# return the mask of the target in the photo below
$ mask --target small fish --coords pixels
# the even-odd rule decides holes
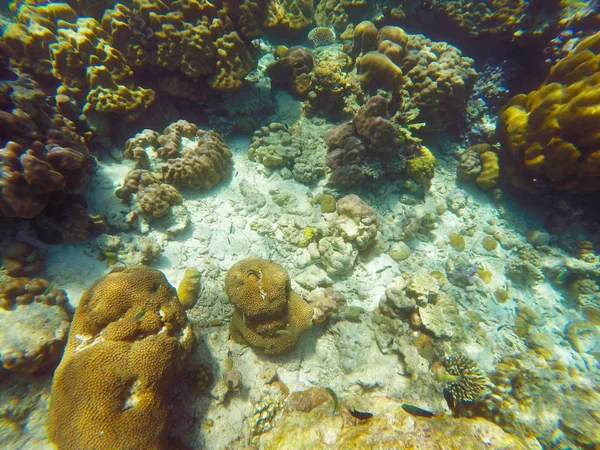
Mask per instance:
[[[320,263],[322,261],[318,258],[314,259],[313,259],[308,262],[307,266],[308,266]]]
[[[382,268],[376,270],[375,273],[378,274],[383,272],[388,269],[392,267],[391,265],[387,265]]]
[[[331,246],[336,250],[341,250],[341,249],[340,245],[336,242],[331,242]]]
[[[446,383],[452,383],[457,382],[460,378],[460,376],[452,375],[448,373],[441,373],[436,375],[436,377],[439,382]]]
[[[436,414],[413,405],[407,404],[402,404],[401,407],[407,412],[412,415],[431,418],[440,416],[440,414]]]
[[[238,175],[238,171],[236,170],[234,174],[234,178]]]
[[[369,412],[362,412],[355,409],[350,411],[350,414],[354,417],[361,420],[367,420],[373,417],[373,414]]]
[[[445,388],[443,390],[443,394],[446,402],[449,408],[452,412],[454,412],[455,402],[454,398],[451,393],[449,389]]]
[[[245,326],[246,323],[246,316],[244,312],[242,312],[242,321]]]
[[[332,398],[334,402],[334,407],[332,413],[333,416],[338,406],[338,398],[336,394],[332,388],[328,387],[327,386],[326,390]]]
[[[232,222],[230,226],[230,230],[229,232],[230,234],[234,233],[235,230],[234,225]]]
[[[290,331],[286,329],[281,329],[276,331],[276,333],[279,335],[289,335],[290,333]]]
[[[57,285],[57,281],[53,281],[49,283],[49,284],[43,292],[42,295],[47,295],[53,290],[54,290]]]
[[[243,284],[243,281],[239,279],[238,279],[228,282],[227,285],[228,287],[239,286]]]
[[[507,325],[505,324],[502,325],[497,328],[497,331],[499,331]]]
[[[135,317],[134,319],[135,321],[139,321],[143,318],[146,313],[146,310],[141,310],[143,311],[138,312]]]

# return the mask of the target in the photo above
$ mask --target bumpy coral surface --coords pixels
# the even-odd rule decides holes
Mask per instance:
[[[136,68],[175,69],[192,78],[204,77],[211,89],[222,91],[231,91],[241,87],[245,76],[253,69],[255,63],[244,41],[243,29],[252,35],[259,34],[264,18],[260,21],[260,5],[253,11],[248,4],[242,11],[237,11],[242,26],[239,33],[234,7],[230,18],[228,7],[229,2],[219,1],[179,1],[169,2],[140,0],[133,2],[132,7],[121,3],[116,4],[114,9],[106,11],[102,19],[102,26],[111,36],[114,47],[122,52],[129,64]],[[255,18],[259,20],[253,25]]]
[[[234,264],[228,271],[225,278],[225,291],[236,308],[230,327],[231,336],[236,342],[263,349],[266,354],[278,354],[289,350],[295,345],[300,335],[307,331],[312,325],[313,310],[303,299],[291,290],[289,277],[285,269],[275,262],[262,259],[249,258]]]
[[[600,189],[600,133],[597,128],[600,114],[600,32],[581,41],[570,54],[555,65],[540,88],[527,94],[520,94],[513,98],[501,114],[497,129],[503,144],[501,155],[502,168],[514,186],[532,191],[554,189],[570,191],[592,191]]]
[[[460,50],[444,42],[434,42],[421,35],[409,35],[399,27],[385,26],[378,30],[370,21],[359,23],[354,31],[353,54],[362,54],[358,63],[360,73],[359,78],[364,87],[372,90],[381,88],[394,92],[405,92],[409,99],[405,109],[417,108],[419,120],[426,122],[429,129],[442,130],[446,128],[456,120],[456,116],[465,106],[468,94],[475,81],[476,73],[472,67],[473,60],[462,56]]]
[[[213,131],[198,130],[197,126],[184,120],[179,120],[166,127],[162,135],[150,130],[146,130],[127,141],[124,155],[136,160],[138,166],[149,168],[151,173],[159,180],[163,178],[168,183],[178,187],[190,187],[204,189],[209,189],[225,179],[230,175],[232,166],[232,153],[221,135]]]
[[[68,306],[68,299],[65,291],[54,288],[46,279],[8,278],[0,281],[0,361],[4,369],[19,372],[32,373],[43,367],[58,361],[62,353],[66,340],[72,314]]]
[[[17,241],[8,245],[3,252],[3,257],[2,262],[7,274],[13,277],[22,277],[35,275],[42,271],[44,266],[45,251],[26,242]]]
[[[123,183],[123,186],[117,189],[115,195],[123,200],[129,201],[134,197],[143,212],[154,218],[160,217],[169,213],[171,206],[183,203],[183,198],[177,189],[172,186],[161,181],[146,170],[137,169],[128,173]]]
[[[288,89],[291,93],[300,98],[304,98],[308,93],[311,86],[311,78],[310,74],[314,67],[314,61],[312,53],[309,49],[299,46],[295,46],[288,49],[282,57],[267,67],[266,73],[271,79],[273,85],[279,85]]]
[[[98,280],[83,294],[75,314],[64,355],[54,375],[49,416],[48,429],[51,440],[62,449],[139,448],[151,448],[158,449],[167,447],[165,394],[195,343],[195,339],[175,290],[167,281],[161,272],[144,267],[138,267],[112,272]]]

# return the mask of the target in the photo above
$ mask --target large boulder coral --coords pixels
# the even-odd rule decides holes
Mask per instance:
[[[600,189],[600,133],[598,125],[600,116],[600,32],[581,41],[569,55],[557,63],[539,88],[527,94],[520,94],[512,98],[500,116],[497,130],[503,145],[500,157],[502,169],[514,187],[531,191],[549,190],[578,191],[594,191]]]
[[[59,360],[66,341],[72,315],[68,302],[68,297],[64,290],[54,288],[50,282],[44,279],[11,278],[7,277],[0,282],[0,362],[3,368],[7,370],[25,373],[32,373]]]
[[[304,299],[291,290],[289,276],[283,267],[272,261],[255,258],[250,258],[238,262],[229,269],[225,278],[225,291],[235,308],[230,327],[231,338],[236,342],[261,349],[268,355],[280,354],[290,350],[296,343],[301,334],[309,330],[312,325],[313,310]]]
[[[160,449],[167,448],[167,420],[166,395],[168,386],[175,381],[178,372],[197,342],[176,292],[161,272],[144,267],[136,267],[112,272],[96,281],[82,295],[74,317],[64,355],[54,375],[49,412],[48,430],[51,441],[63,449],[147,448]]]
[[[213,90],[230,92],[243,86],[244,77],[255,67],[255,62],[245,41],[245,37],[242,31],[238,31],[236,18],[227,7],[229,2],[217,1],[192,1],[171,2],[153,1],[135,1],[131,7],[123,3],[117,3],[113,9],[106,11],[102,19],[102,27],[110,34],[114,47],[121,51],[129,63],[135,68],[169,71],[177,70],[189,77],[195,79],[202,77]],[[251,34],[261,34],[247,19],[241,29],[245,29]],[[251,18],[247,7],[242,13],[242,20]]]
[[[400,93],[409,100],[401,108],[406,111],[415,110],[417,120],[427,123],[428,129],[443,130],[455,122],[460,113],[465,107],[468,95],[475,81],[477,75],[472,66],[474,60],[462,56],[461,50],[444,42],[434,42],[422,35],[408,35],[400,27],[385,26],[378,30],[371,22],[362,22],[355,28],[352,53],[362,55],[358,61],[359,79],[365,88],[371,90],[382,88],[392,92]]]

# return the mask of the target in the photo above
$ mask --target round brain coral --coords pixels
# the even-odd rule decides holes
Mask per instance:
[[[262,349],[265,353],[270,355],[282,353],[292,348],[301,334],[307,331],[312,325],[313,310],[304,300],[290,289],[290,281],[286,270],[276,262],[255,258],[249,258],[234,264],[228,271],[225,278],[225,291],[234,305],[235,309],[230,328],[230,333],[233,340],[241,344],[245,344]]]
[[[159,271],[140,266],[112,272],[96,281],[82,296],[74,317],[64,355],[54,375],[50,404],[48,428],[50,438],[60,449],[167,449],[167,424],[166,395],[168,387],[194,347],[195,337],[174,289]]]

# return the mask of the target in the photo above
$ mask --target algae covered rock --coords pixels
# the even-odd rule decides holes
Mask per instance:
[[[260,435],[256,440],[260,448],[295,449],[301,448],[328,449],[368,448],[425,449],[440,448],[451,450],[499,448],[523,449],[530,448],[518,438],[503,431],[499,426],[482,419],[455,418],[448,416],[429,418],[410,415],[401,408],[401,403],[385,397],[370,397],[361,401],[368,405],[368,412],[372,413],[370,420],[360,420],[350,414],[352,404],[342,399],[337,413],[332,414],[332,401],[320,405],[309,412],[286,411],[276,427]]]
[[[194,346],[196,339],[174,289],[161,272],[141,266],[112,272],[96,281],[82,296],[75,314],[64,355],[55,373],[52,388],[48,425],[49,438],[61,449],[167,448],[167,428],[166,391]]]
[[[54,289],[48,281],[43,279],[7,278],[0,283],[0,361],[4,369],[17,372],[32,373],[43,367],[55,362],[59,359],[66,341],[71,319],[66,292],[60,289]]]

